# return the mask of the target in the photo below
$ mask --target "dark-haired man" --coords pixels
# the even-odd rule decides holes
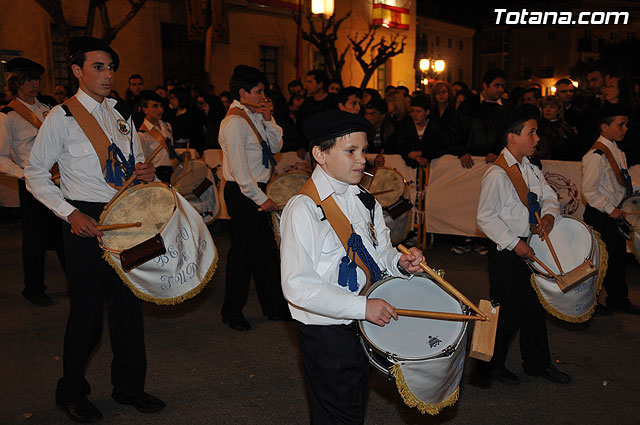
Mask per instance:
[[[141,100],[140,96],[144,88],[144,82],[142,76],[138,74],[134,74],[129,77],[128,82],[125,99],[129,108],[130,113],[133,115],[134,123],[138,129],[144,119],[144,114],[141,108]]]
[[[53,301],[45,292],[44,275],[46,245],[52,245],[55,249],[60,263],[64,269],[64,251],[62,241],[62,222],[50,211],[33,197],[26,187],[24,179],[24,170],[36,137],[44,119],[50,110],[49,106],[40,102],[37,97],[44,68],[40,64],[25,58],[17,58],[9,61],[6,66],[9,73],[8,82],[9,89],[14,98],[1,112],[7,115],[0,121],[0,172],[18,179],[18,184],[22,223],[22,258],[25,287],[21,294],[34,304],[40,306],[52,305]]]
[[[358,88],[353,86],[349,86],[340,90],[337,94],[337,99],[338,109],[347,112],[359,114],[360,112],[360,103],[363,95],[362,90]]]
[[[337,109],[337,105],[335,95],[328,94],[329,77],[325,71],[317,69],[308,72],[304,84],[307,95],[308,96],[299,109],[296,123],[297,127],[298,155],[303,159],[308,149],[308,140],[302,130],[302,126],[305,121],[312,116],[318,113],[330,110]]]
[[[423,167],[427,166],[429,161],[442,155],[445,153],[445,141],[444,137],[433,120],[429,119],[431,111],[431,103],[428,97],[424,95],[419,95],[411,99],[411,107],[410,112],[411,120],[404,121],[397,135],[398,150],[409,167]]]
[[[231,77],[230,88],[234,100],[220,126],[219,140],[223,151],[222,173],[226,181],[224,196],[231,223],[231,246],[227,256],[225,293],[221,319],[232,329],[246,332],[252,328],[241,312],[247,300],[251,276],[255,283],[263,313],[270,320],[285,320],[290,318],[280,285],[280,273],[277,249],[271,224],[270,213],[283,208],[266,195],[266,185],[274,171],[275,161],[272,154],[281,150],[283,131],[272,116],[271,103],[266,100],[264,92],[269,82],[262,72],[250,66],[237,65]]]
[[[84,375],[91,355],[101,336],[103,313],[106,306],[113,359],[111,366],[112,397],[118,404],[131,405],[141,412],[157,412],[165,407],[162,401],[144,392],[146,368],[142,307],[141,302],[123,283],[117,273],[102,257],[102,251],[96,238],[103,234],[97,227],[100,214],[127,177],[134,175],[140,180],[148,182],[155,178],[153,164],[143,164],[144,158],[130,115],[120,112],[115,100],[107,98],[111,90],[113,75],[119,64],[118,55],[102,40],[90,37],[74,37],[69,42],[71,70],[81,86],[76,95],[63,104],[52,109],[37,136],[25,172],[27,187],[37,199],[65,221],[63,231],[69,286],[70,311],[65,334],[63,362],[63,377],[57,382],[56,403],[73,421],[90,423],[100,421],[103,415],[87,398],[91,388]],[[111,151],[117,153],[112,159],[115,163],[111,173],[105,173],[109,163],[98,155],[107,144]],[[61,180],[60,188],[53,184],[49,170],[56,161],[59,165]],[[91,125],[96,131],[84,132]]]

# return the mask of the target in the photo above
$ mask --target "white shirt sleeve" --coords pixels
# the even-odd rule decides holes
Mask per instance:
[[[24,179],[24,170],[12,160],[10,155],[13,138],[11,128],[10,129],[12,120],[4,113],[0,113],[0,172],[19,179]]]
[[[604,178],[605,167],[605,161],[608,165],[608,161],[605,155],[595,154],[589,151],[582,161],[582,193],[585,199],[590,206],[604,213],[609,214],[616,208],[599,189],[600,185],[600,180]]]
[[[279,152],[282,148],[283,144],[283,132],[282,128],[278,125],[273,117],[270,121],[264,121],[265,125],[265,130],[267,134],[267,140],[266,140],[269,145],[272,152],[275,153]]]

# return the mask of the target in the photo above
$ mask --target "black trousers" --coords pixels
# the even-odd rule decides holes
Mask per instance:
[[[289,311],[281,289],[279,256],[272,227],[270,213],[258,211],[258,206],[251,200],[243,195],[238,185],[234,182],[226,182],[224,196],[228,213],[230,217],[231,243],[227,258],[225,295],[222,311],[223,316],[232,320],[242,316],[242,309],[246,303],[248,295],[251,276],[255,282],[258,297],[264,315],[274,315],[285,314]],[[265,191],[266,185],[261,183],[261,188]]]
[[[114,387],[114,393],[126,393],[143,391],[146,372],[146,357],[143,330],[143,318],[141,301],[129,290],[109,264],[104,260],[97,239],[80,237],[71,233],[69,224],[65,222],[63,232],[66,255],[68,259],[68,270],[70,309],[64,341],[63,374],[57,385],[57,394],[65,400],[90,394],[90,386],[84,375],[90,356],[101,336],[105,301],[106,305],[113,360],[111,366],[111,381]],[[69,201],[80,211],[97,219],[105,204],[74,201]]]
[[[298,339],[302,357],[308,399],[310,407],[311,421],[312,425],[359,424],[364,423],[364,417],[371,367],[364,353],[358,337],[356,324],[324,326],[298,324]]]
[[[585,222],[599,232],[605,245],[609,255],[608,262],[608,268],[603,283],[605,289],[607,294],[607,304],[617,304],[625,302],[628,298],[628,287],[625,279],[626,271],[626,243],[624,238],[618,228],[617,222],[606,214],[586,204],[583,216]]]
[[[27,189],[24,180],[18,180],[22,225],[22,259],[24,275],[25,295],[33,295],[45,292],[44,274],[46,249],[51,248],[55,250],[61,265],[65,270],[65,259],[62,235],[62,227],[63,221],[34,197]]]
[[[524,371],[534,374],[542,372],[551,361],[547,336],[545,312],[530,282],[531,271],[526,264],[515,252],[507,250],[498,251],[495,243],[491,243],[488,255],[490,286],[490,295],[492,300],[500,303],[500,310],[493,358],[491,364],[494,368],[504,366],[510,344],[518,331],[520,331],[520,347]]]

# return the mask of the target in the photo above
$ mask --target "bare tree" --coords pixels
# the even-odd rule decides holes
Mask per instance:
[[[338,31],[341,24],[351,16],[351,10],[342,19],[336,19],[334,14],[329,19],[320,18],[320,28],[318,29],[311,13],[307,14],[307,20],[309,24],[309,32],[302,30],[302,38],[315,46],[323,57],[330,78],[338,80],[342,84],[341,72],[345,62],[345,57],[350,48],[349,44],[339,55],[336,46],[336,41],[338,37]],[[295,12],[294,19],[298,25],[303,25],[300,21],[301,17]]]
[[[347,36],[353,49],[355,57],[364,72],[363,79],[359,88],[365,88],[376,69],[380,66],[386,63],[387,60],[402,53],[406,44],[406,36],[401,36],[398,34],[393,34],[388,43],[384,36],[376,43],[374,44],[377,28],[371,28],[362,38],[358,39],[358,34],[356,33],[355,37]],[[369,50],[373,56],[369,62],[364,59]]]

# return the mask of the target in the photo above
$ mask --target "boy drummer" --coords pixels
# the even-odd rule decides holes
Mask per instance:
[[[380,279],[381,269],[396,277],[405,277],[420,270],[418,264],[425,259],[417,248],[411,248],[412,255],[402,255],[392,247],[380,206],[373,196],[358,186],[366,163],[365,150],[375,131],[370,123],[359,115],[341,111],[329,111],[310,118],[302,127],[310,141],[311,154],[318,165],[302,191],[291,199],[284,210],[281,222],[281,264],[283,293],[289,302],[292,316],[298,323],[298,335],[305,373],[312,423],[362,423],[370,371],[370,367],[358,340],[355,320],[366,320],[382,326],[397,318],[395,308],[382,299],[368,299],[362,295],[369,282]],[[346,250],[342,241],[349,239]]]
[[[606,304],[609,309],[630,314],[640,314],[640,308],[632,304],[628,297],[628,287],[625,279],[626,267],[626,243],[618,228],[617,220],[624,220],[624,213],[618,207],[624,198],[630,195],[633,190],[628,172],[625,154],[616,144],[626,136],[629,117],[629,111],[617,104],[606,103],[601,109],[599,116],[600,137],[582,159],[582,192],[587,203],[583,217],[586,223],[600,233],[609,253],[608,268],[603,282],[607,295]]]
[[[531,271],[523,260],[532,259],[535,254],[532,249],[525,241],[530,234],[529,211],[539,204],[538,213],[542,218],[536,232],[546,236],[553,228],[554,222],[559,213],[559,203],[556,194],[546,181],[540,168],[532,164],[527,157],[533,154],[539,139],[536,133],[538,111],[533,105],[522,105],[509,113],[505,135],[505,147],[496,161],[487,171],[483,178],[477,213],[477,225],[492,242],[489,252],[490,295],[493,300],[501,304],[494,353],[491,363],[491,377],[509,385],[517,385],[520,381],[519,377],[504,367],[509,346],[516,333],[520,330],[520,345],[524,372],[529,375],[542,377],[556,383],[570,383],[570,376],[556,369],[551,363],[545,319],[545,312],[530,282]],[[530,194],[536,194],[537,202],[528,199]],[[516,189],[515,183],[520,183],[520,190]]]

